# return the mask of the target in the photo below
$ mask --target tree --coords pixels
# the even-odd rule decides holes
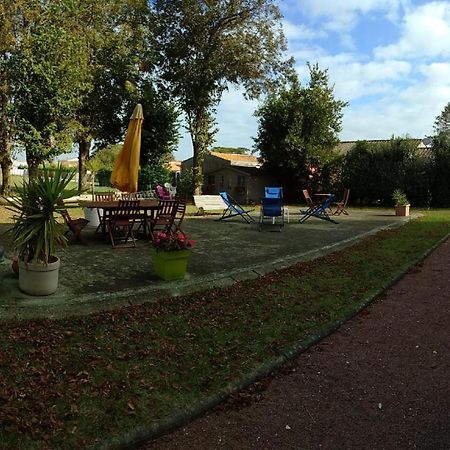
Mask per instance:
[[[146,0],[108,0],[101,2],[90,0],[80,0],[77,11],[77,21],[83,25],[83,45],[90,64],[84,75],[89,87],[85,92],[76,115],[77,128],[75,137],[79,150],[79,191],[84,190],[86,183],[86,163],[93,141],[100,147],[117,142],[122,138],[128,121],[127,111],[132,110],[139,99],[139,85],[147,72],[151,69],[150,62],[152,58],[149,54],[149,8]],[[144,60],[148,61],[146,65],[142,64]]]
[[[292,61],[283,61],[282,55],[287,46],[280,26],[281,14],[275,0],[154,0],[153,5],[159,66],[162,79],[168,84],[174,97],[178,99],[181,108],[184,112],[193,147],[193,165],[195,192],[200,195],[202,182],[202,166],[204,155],[214,139],[215,129],[214,111],[224,91],[231,84],[244,86],[248,97],[253,98],[275,85],[277,76],[284,73],[292,65]]]
[[[437,117],[434,124],[434,128],[436,135],[440,135],[444,134],[448,136],[450,136],[450,103],[448,103],[445,107],[441,114]]]
[[[74,121],[74,112],[78,108],[86,86],[83,75],[88,62],[79,38],[80,34],[72,31],[81,25],[74,20],[75,4],[70,0],[61,0],[57,2],[34,2],[32,10],[18,13],[18,18],[22,24],[21,40],[16,44],[14,53],[10,56],[14,115],[16,123],[15,133],[17,138],[25,149],[30,177],[36,176],[38,164],[71,149]]]
[[[142,92],[138,102],[143,105],[144,119],[142,127],[140,163],[141,168],[148,166],[162,166],[170,160],[179,140],[179,111],[175,104],[167,99],[165,94],[157,90],[151,81],[146,81],[141,88]]]
[[[12,107],[12,88],[11,57],[15,52],[16,44],[22,40],[21,34],[24,28],[21,20],[19,19],[27,14],[30,21],[31,15],[29,2],[21,0],[3,0],[0,4],[0,21],[1,25],[0,30],[0,163],[2,174],[2,182],[0,194],[5,194],[9,191],[10,185],[10,170],[12,166],[13,135],[14,131],[14,117]]]
[[[310,73],[310,81],[305,87],[301,86],[297,78],[293,76],[289,84],[277,93],[269,96],[263,105],[254,113],[259,119],[258,133],[255,142],[255,147],[260,153],[266,168],[272,173],[285,181],[287,185],[298,188],[299,184],[308,185],[314,181],[321,182],[322,168],[335,156],[333,150],[338,142],[338,134],[341,129],[342,110],[347,104],[334,98],[333,87],[328,86],[328,73],[319,69],[317,65],[308,65]]]

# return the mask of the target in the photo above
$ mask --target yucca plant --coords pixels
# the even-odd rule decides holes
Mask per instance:
[[[47,264],[50,256],[54,255],[55,249],[58,245],[67,245],[67,240],[64,235],[64,222],[59,220],[61,211],[65,209],[64,200],[77,194],[77,189],[66,190],[69,183],[75,174],[75,170],[68,171],[59,165],[56,169],[43,168],[36,179],[24,180],[23,186],[16,186],[15,193],[8,201],[8,209],[14,212],[14,224],[10,231],[20,260],[29,262],[33,260]]]

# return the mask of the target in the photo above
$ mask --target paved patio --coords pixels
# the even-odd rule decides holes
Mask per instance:
[[[266,272],[291,265],[298,261],[310,259],[348,245],[382,229],[399,226],[409,219],[394,216],[392,209],[351,210],[351,216],[339,216],[337,225],[313,218],[302,224],[298,223],[298,215],[294,215],[291,207],[291,219],[281,233],[268,231],[259,232],[256,224],[249,225],[238,219],[216,223],[217,216],[187,217],[183,229],[197,243],[189,261],[188,274],[184,281],[164,282],[153,275],[150,244],[143,239],[138,240],[136,249],[114,249],[102,238],[94,235],[93,227],[84,230],[85,244],[74,244],[58,252],[62,262],[59,287],[56,293],[47,297],[31,297],[19,291],[17,278],[12,274],[10,258],[0,264],[0,317],[57,317],[69,315],[79,315],[129,304],[150,301],[163,295],[178,295],[215,286],[228,285],[239,280],[255,277]],[[6,245],[6,257],[12,257],[12,250]],[[2,224],[0,228],[5,229],[6,225]]]

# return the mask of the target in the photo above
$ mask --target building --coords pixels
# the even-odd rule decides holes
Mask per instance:
[[[217,194],[220,192],[225,191],[240,203],[259,202],[264,195],[264,187],[274,185],[275,181],[274,177],[267,174],[262,168],[262,164],[256,156],[252,155],[228,153],[210,152],[204,157],[203,170],[203,194]],[[182,161],[182,172],[191,169],[193,164],[193,158]]]
[[[432,156],[432,138],[417,139],[419,138],[412,138],[408,139],[416,143],[418,151],[418,156],[428,158]],[[335,148],[338,154],[344,155],[348,153],[356,144],[359,141],[341,141]],[[383,140],[359,140],[364,141],[370,144],[379,144],[388,143],[392,140]]]

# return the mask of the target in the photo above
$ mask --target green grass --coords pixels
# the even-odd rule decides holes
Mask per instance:
[[[395,230],[382,232],[342,251],[252,280],[239,283],[225,289],[217,289],[178,298],[162,298],[156,303],[140,305],[82,318],[55,321],[43,320],[3,323],[1,327],[0,350],[0,448],[78,448],[93,444],[95,440],[128,431],[134,427],[165,416],[175,409],[196,401],[224,386],[229,382],[275,356],[320,327],[343,316],[366,296],[376,291],[448,233],[450,220],[450,211],[429,211],[420,219]]]

